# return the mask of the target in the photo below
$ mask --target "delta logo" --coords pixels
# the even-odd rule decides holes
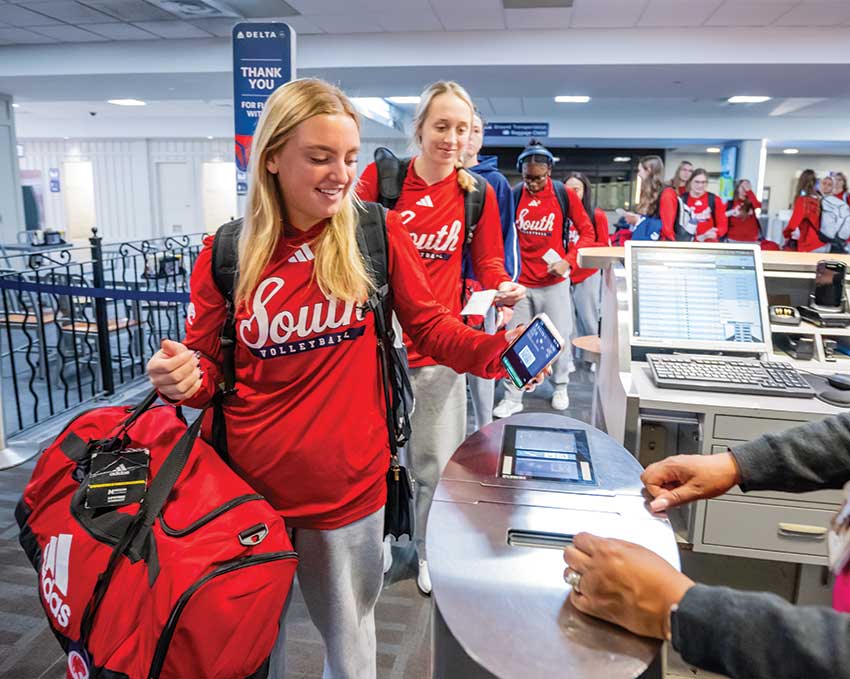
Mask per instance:
[[[238,39],[254,39],[275,38],[279,37],[276,31],[245,31],[239,30],[236,37]]]
[[[70,609],[63,599],[68,595],[70,550],[73,536],[69,534],[61,534],[51,537],[43,553],[40,578],[41,582],[41,591],[45,605],[54,619],[61,628],[68,627],[71,615]]]

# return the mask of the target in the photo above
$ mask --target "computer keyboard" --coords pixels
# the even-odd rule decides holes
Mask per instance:
[[[662,388],[677,389],[804,398],[815,397],[815,392],[794,367],[786,363],[737,358],[697,355],[646,354],[655,386]]]

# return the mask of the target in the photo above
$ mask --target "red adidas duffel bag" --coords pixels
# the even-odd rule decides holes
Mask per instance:
[[[20,541],[38,573],[40,598],[52,629],[68,655],[68,679],[242,679],[266,676],[268,659],[278,633],[278,623],[298,563],[283,522],[270,505],[231,470],[205,441],[198,438],[203,413],[188,428],[177,408],[156,404],[154,391],[138,407],[99,407],[74,418],[42,454],[15,513],[21,529]],[[144,478],[143,459],[149,460],[149,484]]]

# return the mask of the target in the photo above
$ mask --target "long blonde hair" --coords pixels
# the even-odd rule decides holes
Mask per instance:
[[[470,96],[463,86],[454,81],[438,81],[428,86],[422,93],[414,116],[413,143],[421,149],[422,131],[431,105],[434,98],[443,94],[451,94],[462,100],[470,108],[470,129],[472,125],[472,119],[475,114],[475,108]],[[476,183],[471,174],[464,169],[462,160],[458,158],[455,162],[455,167],[457,171],[457,181],[462,190],[468,193],[476,190]]]
[[[317,115],[346,115],[354,120],[359,130],[359,117],[351,102],[338,87],[318,79],[299,79],[281,86],[267,99],[253,138],[250,161],[250,184],[243,227],[239,242],[239,275],[235,296],[236,304],[246,302],[256,287],[283,234],[283,221],[286,211],[276,175],[267,170],[267,161],[281,150],[301,123]],[[328,225],[317,238],[313,248],[315,254],[314,277],[324,295],[348,302],[362,302],[367,298],[373,284],[356,241],[356,231],[359,223],[353,196],[350,190],[344,197],[339,211],[332,216]]]
[[[659,199],[664,187],[663,177],[664,169],[664,164],[662,159],[656,155],[652,155],[641,157],[639,164],[646,168],[648,172],[647,178],[642,180],[638,208],[639,213],[645,215],[653,215],[657,212]]]

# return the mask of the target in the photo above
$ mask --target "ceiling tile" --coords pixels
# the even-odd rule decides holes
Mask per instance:
[[[568,28],[570,24],[573,10],[568,8],[541,8],[524,10],[508,9],[504,10],[507,29],[561,29]]]
[[[204,31],[218,37],[230,37],[232,33],[232,27],[240,20],[233,18],[208,18],[206,19],[200,19],[190,20],[190,23]]]
[[[523,115],[524,113],[522,98],[518,97],[490,97],[489,100],[492,108],[495,115]]]
[[[432,11],[423,8],[419,13],[393,11],[380,14],[380,26],[387,31],[399,32],[416,31],[443,31],[443,26]]]
[[[767,26],[791,10],[798,2],[759,2],[751,0],[736,0],[732,3],[728,0],[705,22],[705,26]]]
[[[375,14],[362,13],[355,15],[337,15],[315,16],[310,17],[311,21],[328,33],[342,34],[351,33],[359,33],[382,32],[381,23],[381,15]]]
[[[58,20],[74,24],[86,22],[91,23],[108,21],[113,17],[92,9],[72,0],[36,0],[26,4],[27,8],[31,10]]]
[[[15,5],[2,5],[0,8],[0,21],[11,26],[20,27],[50,25],[54,25],[62,23],[55,19],[30,11],[26,8]]]
[[[155,22],[133,22],[137,27],[150,32],[160,37],[171,39],[196,38],[210,37],[209,33],[187,22],[179,21],[157,21]]]
[[[43,44],[56,42],[57,41],[49,37],[37,34],[21,28],[4,28],[0,30],[0,42],[8,44]]]
[[[128,22],[154,21],[173,20],[175,16],[143,0],[79,0],[86,5],[123,21]]]
[[[83,29],[112,40],[140,40],[157,39],[158,36],[127,23],[104,23],[102,24],[80,24],[79,27]]]
[[[227,5],[243,15],[244,18],[282,18],[297,15],[298,11],[288,3],[283,0],[227,0]]]
[[[353,14],[368,11],[368,6],[365,0],[287,0],[288,4],[298,11],[301,15],[308,16],[328,15],[337,16],[345,14]]]
[[[720,6],[724,0],[651,0],[640,19],[638,25],[642,27],[694,27],[702,25]]]
[[[107,39],[75,26],[67,25],[59,25],[57,26],[47,26],[34,28],[33,30],[61,42],[101,42]]]
[[[806,27],[811,26],[834,26],[839,23],[850,21],[850,3],[846,2],[804,2],[778,18],[773,25],[778,26]]]
[[[575,0],[572,15],[572,26],[578,28],[630,27],[636,25],[649,0]]]
[[[471,0],[467,2],[459,2],[451,0],[432,0],[431,4],[445,29],[450,31],[467,30],[502,30],[506,28],[501,0]]]
[[[322,33],[325,31],[313,22],[311,18],[299,17],[294,16],[292,17],[286,17],[286,23],[290,25],[297,34],[317,34]]]

